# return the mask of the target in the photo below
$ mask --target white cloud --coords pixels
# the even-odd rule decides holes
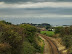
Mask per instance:
[[[64,7],[68,8],[72,8],[72,2],[42,2],[34,3],[30,2],[24,3],[18,4],[20,3],[16,4],[18,3],[14,4],[7,4],[3,2],[0,2],[0,8],[40,8],[51,7],[60,8],[58,7],[64,8]]]
[[[15,18],[66,18],[64,19],[68,18],[66,19],[71,18],[72,18],[72,15],[65,15],[53,14],[28,14],[24,15],[1,15],[0,17],[8,18],[6,17],[10,18],[8,17]]]

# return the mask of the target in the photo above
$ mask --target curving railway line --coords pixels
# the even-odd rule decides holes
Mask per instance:
[[[48,42],[50,46],[51,54],[61,54],[58,49],[54,42],[51,40],[46,36],[45,35],[39,34],[41,36]]]

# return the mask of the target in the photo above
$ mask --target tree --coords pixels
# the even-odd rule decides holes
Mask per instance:
[[[27,37],[30,42],[33,42],[34,40],[35,34],[37,30],[35,27],[27,24],[21,24],[23,25],[19,25],[23,28],[24,28],[26,37]]]
[[[56,27],[55,30],[55,34],[60,33],[62,28],[64,27]]]
[[[6,24],[12,25],[11,24],[10,22],[7,22],[3,20],[4,21],[0,21],[2,22]]]
[[[35,54],[35,50],[37,50],[28,42],[24,42],[23,45],[22,49],[21,54]]]
[[[49,25],[47,25],[46,28],[47,30],[52,27]]]

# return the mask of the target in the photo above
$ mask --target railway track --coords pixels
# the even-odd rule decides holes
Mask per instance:
[[[38,35],[42,36],[45,40],[46,38],[46,40],[49,44],[50,46],[51,54],[61,54],[58,49],[54,42],[46,36],[41,34]]]

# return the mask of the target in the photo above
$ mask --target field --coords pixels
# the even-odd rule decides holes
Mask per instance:
[[[39,33],[44,34],[48,36],[53,36],[54,34],[54,32],[52,31],[42,31]]]

